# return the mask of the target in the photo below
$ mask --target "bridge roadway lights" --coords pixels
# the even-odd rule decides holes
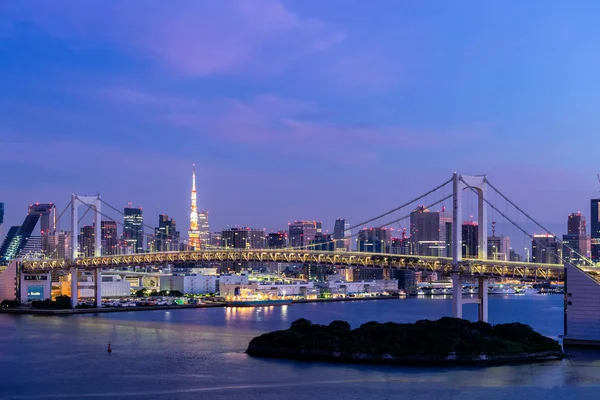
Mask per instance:
[[[478,321],[488,322],[488,280],[484,277],[479,277],[478,282],[478,298],[464,298],[462,292],[462,278],[459,273],[451,273],[453,287],[452,308],[452,316],[455,318],[463,318],[462,313],[462,308],[464,304],[478,304]]]

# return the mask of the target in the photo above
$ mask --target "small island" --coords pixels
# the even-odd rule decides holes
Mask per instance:
[[[446,317],[435,321],[423,320],[411,324],[368,322],[355,329],[351,329],[349,323],[344,321],[334,321],[328,325],[314,324],[305,319],[299,319],[293,322],[289,329],[267,333],[252,339],[245,353],[253,356],[316,361],[424,366],[429,365],[483,365],[542,361],[563,359],[564,355],[560,344],[556,341],[540,334],[527,325],[519,323],[513,323],[492,325],[484,322],[471,322],[466,320]]]

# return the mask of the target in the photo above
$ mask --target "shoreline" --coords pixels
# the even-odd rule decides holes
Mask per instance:
[[[0,313],[13,314],[45,315],[49,316],[54,315],[70,315],[99,313],[122,312],[130,312],[163,310],[182,309],[205,308],[212,308],[227,307],[226,303],[222,302],[206,302],[208,303],[196,304],[176,305],[154,306],[119,307],[91,308],[61,309],[60,310],[23,308],[0,308]],[[356,301],[381,300],[393,300],[401,298],[405,296],[373,296],[375,297],[352,298],[311,299],[302,299],[292,300],[292,304],[318,303]],[[268,305],[265,307],[270,307],[274,305]],[[264,307],[259,305],[254,307]]]

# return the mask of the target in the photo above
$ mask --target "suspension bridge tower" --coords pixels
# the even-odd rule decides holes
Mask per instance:
[[[453,271],[451,275],[453,284],[452,313],[453,317],[458,318],[462,318],[462,310],[463,304],[472,303],[478,304],[478,320],[488,322],[488,288],[487,279],[483,277],[479,277],[478,298],[463,298],[462,289],[462,276],[460,272],[460,266],[462,262],[462,199],[464,190],[469,189],[477,194],[478,202],[478,244],[477,259],[487,259],[487,188],[485,175],[469,176],[464,176],[456,172],[453,174],[453,206],[452,259]]]

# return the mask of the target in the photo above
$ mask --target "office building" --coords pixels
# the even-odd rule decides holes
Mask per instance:
[[[462,226],[462,257],[473,258],[477,258],[478,254],[478,223],[474,221],[465,221]]]
[[[510,261],[511,254],[510,239],[508,236],[494,236],[488,236],[487,249],[488,259]]]
[[[106,221],[102,220],[101,223],[101,237],[102,255],[114,255],[119,253],[119,245],[118,238],[117,225],[116,221]]]
[[[312,250],[325,251],[335,251],[335,244],[331,235],[325,234],[321,234],[317,233],[317,234],[310,243],[308,247]]]
[[[268,248],[285,248],[287,245],[287,235],[285,231],[279,231],[277,232],[272,232],[268,234],[267,243]]]
[[[546,234],[534,234],[532,242],[532,253],[531,255],[533,263],[544,264],[562,264],[562,248],[554,235]]]
[[[352,269],[352,282],[362,281],[375,280],[380,280],[384,279],[384,272],[383,268],[365,267],[356,267]]]
[[[335,241],[335,249],[343,251],[351,251],[351,239],[350,223],[345,219],[337,219],[334,224],[333,238]]]
[[[449,250],[452,239],[452,217],[445,214],[444,210],[437,212],[431,211],[423,206],[419,206],[410,214],[410,239],[412,243],[412,251],[416,254],[427,256],[434,256],[445,257],[450,254]]]
[[[209,245],[212,247],[221,247],[222,245],[222,233],[223,232],[220,231],[216,232],[211,232],[210,234]]]
[[[95,228],[92,224],[92,226],[84,226],[80,229],[80,233],[78,239],[79,249],[79,253],[80,257],[94,257],[95,243],[94,239],[95,233]]]
[[[234,227],[232,228],[224,229],[221,234],[222,246],[226,248],[247,249],[262,249],[266,247],[266,237],[264,229],[257,229],[245,227]]]
[[[134,208],[129,206],[124,208],[124,218],[122,238],[124,246],[127,248],[126,252],[136,253],[140,253],[144,251],[144,243],[143,220],[143,212],[141,208]]]
[[[395,269],[391,271],[391,278],[398,281],[398,289],[409,291],[416,287],[416,277],[415,272],[410,270]]]
[[[590,250],[591,258],[594,262],[600,262],[600,199],[592,199],[591,202],[590,224],[591,248]]]
[[[159,226],[155,228],[154,241],[154,247],[155,251],[177,251],[179,248],[179,243],[180,235],[176,228],[176,221],[165,214],[159,214]]]
[[[320,230],[322,233],[322,223],[315,221],[296,221],[290,224],[289,223],[288,234],[289,246],[296,248],[305,248],[314,238]]]
[[[4,221],[4,203],[0,202],[0,224],[1,226]]]
[[[368,228],[359,230],[357,251],[362,252],[385,253],[390,253],[392,242],[392,231],[388,228]]]
[[[586,222],[585,217],[579,212],[576,213],[572,213],[568,216],[567,229],[567,234],[586,235]]]
[[[198,213],[199,240],[201,245],[204,244],[208,244],[210,239],[209,217],[208,211],[203,210]]]

